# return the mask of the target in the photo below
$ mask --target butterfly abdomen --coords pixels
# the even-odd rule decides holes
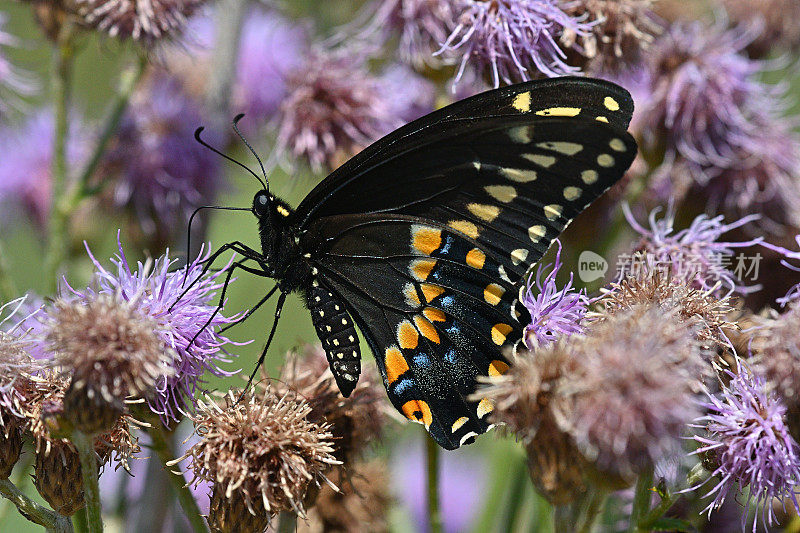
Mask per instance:
[[[353,320],[348,313],[342,301],[322,286],[312,286],[306,292],[307,303],[311,314],[313,323],[326,354],[332,372],[336,382],[343,396],[348,397],[356,386],[360,372],[360,350],[358,338]]]

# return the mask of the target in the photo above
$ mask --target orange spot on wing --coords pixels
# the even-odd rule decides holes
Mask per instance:
[[[400,350],[395,347],[391,347],[386,350],[384,362],[387,376],[387,381],[390,384],[397,380],[403,373],[409,370],[409,367]]]
[[[423,315],[432,322],[441,322],[446,321],[446,316],[444,312],[438,309],[430,307],[426,307],[423,311]]]
[[[504,288],[497,284],[493,283],[486,286],[484,290],[484,298],[486,302],[492,305],[497,305],[501,300],[505,292]]]
[[[488,375],[494,377],[500,376],[506,373],[509,369],[509,365],[503,361],[497,360],[493,360],[489,366]]]
[[[421,303],[416,287],[413,284],[409,283],[404,286],[404,294],[406,301],[414,305],[420,305]]]
[[[436,229],[423,226],[421,227],[416,227],[413,231],[413,237],[412,244],[415,249],[425,255],[429,255],[441,246],[441,230]]]
[[[497,345],[501,345],[505,342],[507,335],[514,329],[509,324],[499,323],[494,325],[491,331],[491,335],[493,342]]]
[[[411,421],[421,423],[428,429],[431,425],[433,416],[429,406],[426,402],[419,400],[412,400],[403,404],[401,410],[406,417]]]
[[[479,418],[483,418],[484,417],[494,410],[494,405],[492,401],[487,398],[482,398],[477,407],[476,412]]]
[[[404,349],[413,349],[417,347],[419,335],[415,327],[407,320],[405,320],[399,324],[397,330],[397,336],[400,347]]]
[[[424,296],[427,302],[430,302],[445,292],[444,288],[436,285],[426,284],[422,284],[421,287]]]
[[[430,321],[425,318],[418,315],[414,317],[414,322],[419,330],[423,336],[434,343],[439,344],[440,340],[438,333],[436,329]]]
[[[458,220],[454,221],[451,221],[448,225],[452,228],[474,239],[478,238],[479,232],[478,227],[474,223],[464,220]]]
[[[413,262],[411,266],[411,271],[415,278],[421,281],[426,280],[435,266],[436,265],[436,261],[432,259],[421,259]]]
[[[484,253],[480,249],[474,248],[467,253],[466,257],[466,261],[468,265],[476,269],[482,269],[484,265],[486,257]]]

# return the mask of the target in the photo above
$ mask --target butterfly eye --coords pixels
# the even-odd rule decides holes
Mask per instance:
[[[253,212],[257,217],[261,217],[267,214],[269,203],[269,197],[267,193],[263,191],[259,191],[254,197],[253,204]]]

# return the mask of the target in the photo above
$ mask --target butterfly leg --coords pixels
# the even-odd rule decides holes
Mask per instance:
[[[242,394],[243,397],[245,391],[249,388],[257,372],[262,365],[275,334],[285,300],[288,293],[281,292],[277,301],[273,324],[269,333],[266,344],[262,352]],[[239,399],[241,401],[241,395]]]
[[[225,279],[223,283],[217,307],[205,323],[195,334],[187,346],[188,349],[194,342],[197,338],[212,322],[222,308],[224,304],[226,292],[235,270],[239,269],[258,276],[266,277],[266,275],[263,271],[244,265],[244,262],[249,260],[249,257],[232,264],[226,273]]]
[[[273,288],[269,290],[267,294],[257,303],[252,307],[246,311],[242,317],[220,329],[218,333],[222,333],[235,326],[240,324],[246,320],[257,310],[273,296],[279,286],[276,284]]]

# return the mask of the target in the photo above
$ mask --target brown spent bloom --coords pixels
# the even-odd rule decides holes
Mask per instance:
[[[695,328],[658,306],[636,305],[593,325],[586,336],[576,340],[572,347],[575,352],[575,371],[559,383],[558,395],[563,395],[569,408],[563,411],[561,427],[572,435],[582,453],[599,471],[626,478],[679,450],[686,425],[699,415],[696,393],[703,389],[700,380],[709,367],[704,350],[697,338]]]
[[[150,45],[164,38],[178,34],[185,28],[188,18],[203,4],[205,0],[66,0],[67,9],[83,25],[106,33],[110,36],[125,40],[129,39]]]
[[[34,484],[38,492],[54,510],[63,515],[70,516],[85,506],[82,474],[79,455],[72,445],[61,442],[56,442],[49,448],[49,452],[37,451],[35,455]]]
[[[279,381],[272,385],[277,394],[289,394],[291,390],[307,402],[311,408],[308,419],[319,424],[328,423],[337,449],[334,454],[338,459],[346,464],[361,454],[365,447],[380,438],[386,423],[385,405],[383,401],[385,394],[379,379],[374,372],[363,372],[356,387],[348,398],[342,397],[331,372],[324,352],[320,346],[306,345],[301,351],[288,354]]]
[[[737,330],[737,325],[727,319],[734,310],[729,296],[718,298],[713,292],[692,287],[684,280],[672,276],[670,272],[653,264],[646,253],[637,252],[632,260],[643,267],[603,289],[601,298],[596,301],[596,310],[587,314],[587,322],[591,323],[605,320],[617,313],[641,305],[657,305],[669,313],[674,311],[678,320],[695,325],[698,338],[707,348],[728,346],[725,330]]]
[[[27,400],[26,391],[31,391],[31,376],[40,368],[25,350],[25,341],[0,330],[0,479],[7,479],[19,459],[22,448],[22,435],[26,422],[22,414]]]
[[[800,46],[800,4],[795,0],[721,0],[732,22],[736,24],[750,25],[755,24],[759,27],[763,24],[758,36],[747,48],[750,55],[756,58],[764,57],[774,50],[789,51],[796,51]]]
[[[385,462],[375,459],[365,463],[358,463],[352,467],[352,473],[343,485],[341,491],[335,490],[328,485],[323,485],[315,500],[314,507],[309,510],[308,520],[299,522],[297,533],[316,533],[362,531],[384,533],[389,531],[388,514],[393,502],[389,481],[389,475]]]
[[[754,354],[754,366],[757,374],[763,375],[783,400],[787,408],[786,419],[790,432],[795,439],[800,441],[800,335],[800,303],[792,303],[784,313],[770,320],[764,320],[765,324],[763,328],[757,331],[752,342],[752,347]]]
[[[49,322],[46,340],[54,355],[53,364],[72,379],[65,396],[65,408],[76,427],[89,434],[108,431],[124,411],[125,398],[145,396],[155,388],[157,380],[171,372],[172,355],[155,332],[157,325],[151,318],[136,312],[134,306],[108,295],[101,294],[87,305],[82,302],[63,300],[56,301],[49,311]]]
[[[594,24],[585,36],[565,28],[561,41],[568,49],[577,44],[581,47],[585,70],[598,73],[618,71],[635,63],[660,33],[662,29],[660,21],[653,11],[653,6],[656,0],[585,0],[565,9],[566,13],[574,17],[584,17]]]
[[[305,515],[303,502],[310,485],[327,479],[324,474],[332,465],[340,464],[333,455],[335,449],[329,425],[311,422],[308,418],[311,408],[308,403],[292,394],[277,395],[268,390],[256,396],[249,390],[237,402],[237,394],[231,391],[224,397],[224,402],[218,403],[209,396],[199,402],[193,418],[196,432],[200,439],[178,462],[190,457],[195,484],[202,480],[213,482],[217,500],[213,502],[208,520],[211,527],[224,531],[239,524],[254,523],[248,515],[270,517],[282,511],[294,512],[301,516]]]

